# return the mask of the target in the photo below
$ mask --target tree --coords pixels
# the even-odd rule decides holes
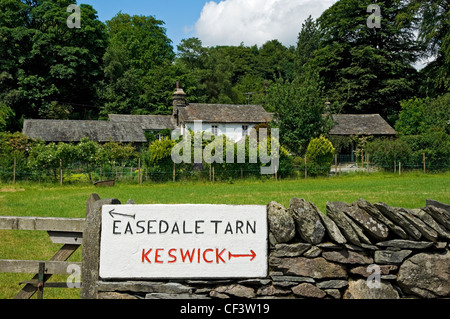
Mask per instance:
[[[414,19],[407,14],[409,9],[405,1],[397,0],[384,1],[381,6],[382,18],[380,29],[367,27],[366,22],[368,17],[367,8],[373,1],[341,0],[325,11],[318,20],[323,38],[311,64],[319,73],[324,84],[324,94],[333,103],[334,111],[338,113],[379,113],[392,122],[400,108],[399,102],[415,93],[417,72],[412,66],[420,54],[420,48],[415,40],[413,24]]]
[[[301,75],[304,71],[305,66],[313,59],[315,51],[319,48],[321,36],[318,23],[310,15],[306,21],[302,24],[302,28],[299,34],[298,39],[297,46],[295,54],[295,63],[297,75]]]
[[[395,127],[398,132],[403,135],[419,135],[431,131],[440,131],[450,134],[450,93],[434,99],[427,98],[423,99],[416,98],[404,101],[401,102],[402,109],[397,120]]]
[[[167,70],[171,68],[175,57],[171,41],[167,36],[163,21],[158,20],[151,16],[131,16],[127,14],[119,13],[113,18],[106,22],[110,39],[104,58],[106,80],[102,92],[105,104],[101,111],[101,115],[106,118],[109,113],[148,114],[169,112],[170,96],[173,92],[174,85],[168,85],[172,80],[167,78]]]
[[[104,24],[98,20],[96,11],[90,5],[80,5],[82,18],[81,28],[70,29],[67,25],[67,7],[75,2],[70,0],[63,0],[53,1],[47,0],[35,1],[1,0],[0,5],[0,71],[0,103],[7,105],[14,111],[15,117],[11,129],[20,129],[20,118],[47,118],[51,112],[52,104],[68,105],[72,107],[71,118],[77,119],[93,117],[98,111],[97,88],[96,83],[103,77],[100,69],[105,47],[106,36]]]
[[[425,79],[422,84],[424,92],[422,93],[432,97],[448,92],[450,88],[450,10],[449,11],[450,1],[446,0],[437,0],[433,1],[421,0],[410,0],[411,12],[419,17],[418,25],[419,35],[419,39],[426,48],[424,56],[429,58],[433,57],[436,59],[421,71],[421,78]]]
[[[271,86],[268,92],[267,101],[267,109],[275,113],[275,121],[273,125],[280,129],[280,143],[288,148],[292,153],[299,154],[304,153],[308,144],[311,139],[320,136],[320,134],[327,132],[329,126],[328,119],[323,116],[325,107],[325,102],[321,96],[321,91],[318,76],[309,70],[301,79],[291,82],[279,81]]]
[[[1,132],[5,131],[11,118],[14,116],[14,113],[11,108],[7,106],[0,103],[0,132]]]

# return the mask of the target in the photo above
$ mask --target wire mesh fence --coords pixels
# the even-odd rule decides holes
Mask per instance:
[[[74,166],[62,169],[49,169],[44,167],[38,170],[29,169],[17,159],[14,167],[0,167],[0,182],[4,183],[29,182],[66,184],[81,183],[95,183],[101,181],[113,180],[119,182],[142,184],[151,182],[180,181],[230,181],[249,178],[258,179],[283,179],[287,178],[298,179],[310,178],[321,175],[340,176],[352,173],[373,173],[383,171],[398,175],[408,172],[414,171],[422,173],[430,173],[446,171],[450,169],[448,165],[440,163],[408,163],[404,164],[399,161],[393,161],[392,165],[382,166],[365,161],[353,162],[345,162],[335,161],[330,165],[323,167],[311,165],[295,165],[288,167],[281,167],[271,175],[261,175],[260,167],[250,168],[244,165],[240,167],[236,165],[231,168],[220,165],[198,165],[189,169],[185,166],[181,167],[174,165],[172,169],[165,168],[139,167],[139,165],[123,166],[107,166],[99,167],[89,170],[82,166]]]

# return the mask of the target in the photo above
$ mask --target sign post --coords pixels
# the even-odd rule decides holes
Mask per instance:
[[[100,277],[104,279],[177,279],[252,278],[266,277],[268,272],[268,231],[266,206],[197,205],[105,205],[102,209],[102,219],[100,253]]]

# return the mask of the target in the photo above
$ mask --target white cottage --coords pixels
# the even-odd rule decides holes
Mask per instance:
[[[216,136],[224,135],[236,142],[248,135],[251,129],[260,124],[270,123],[274,114],[266,112],[262,106],[258,105],[242,105],[220,104],[199,104],[195,103],[187,104],[185,101],[185,94],[182,89],[178,89],[174,94],[173,103],[173,116],[182,135],[189,130],[196,132],[200,131],[205,132],[209,132]]]

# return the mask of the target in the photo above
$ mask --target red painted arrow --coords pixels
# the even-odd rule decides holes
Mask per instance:
[[[255,259],[256,255],[256,253],[252,250],[251,249],[251,254],[247,255],[235,255],[230,252],[229,253],[229,260],[231,260],[231,258],[238,258],[251,257],[250,261],[253,261]]]

